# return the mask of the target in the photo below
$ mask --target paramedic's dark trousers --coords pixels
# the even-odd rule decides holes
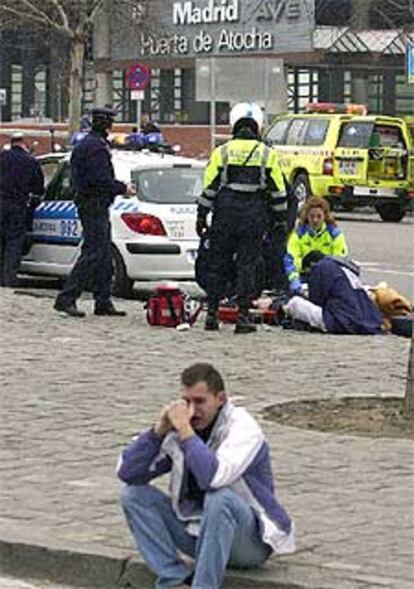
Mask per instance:
[[[210,243],[207,283],[207,297],[209,309],[213,310],[218,308],[219,301],[225,292],[229,271],[235,262],[237,275],[236,282],[236,290],[239,308],[242,314],[247,314],[251,302],[257,295],[257,269],[262,257],[262,249],[263,237],[266,227],[266,213],[264,203],[257,197],[245,196],[226,198],[224,205],[218,202],[216,206],[209,235]]]
[[[15,286],[18,272],[22,256],[23,247],[26,231],[26,205],[13,203],[5,199],[0,199],[0,286],[10,287]]]
[[[111,280],[113,272],[111,250],[111,228],[108,211],[91,212],[79,208],[79,215],[83,230],[83,242],[81,248],[81,253],[67,280],[63,289],[58,295],[57,300],[60,304],[67,306],[75,303],[84,290],[91,288],[93,293],[96,305],[105,307],[111,300]]]

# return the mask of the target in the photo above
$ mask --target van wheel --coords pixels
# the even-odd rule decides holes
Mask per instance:
[[[299,210],[311,195],[311,191],[310,186],[309,179],[306,173],[299,173],[292,184],[291,190],[297,201],[298,206]]]
[[[384,204],[378,205],[375,208],[382,220],[386,222],[399,222],[405,217],[406,211],[401,205],[392,203],[388,203]]]
[[[127,276],[126,269],[125,265],[122,258],[117,249],[113,245],[112,250],[113,269],[112,286],[112,295],[122,298],[132,298],[133,292],[133,285],[134,281]]]

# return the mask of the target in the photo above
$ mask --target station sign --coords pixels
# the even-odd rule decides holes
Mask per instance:
[[[133,58],[140,59],[164,59],[169,58],[235,56],[254,54],[256,55],[311,51],[313,46],[312,40],[315,23],[315,0],[153,0],[146,4],[145,22],[153,25],[144,29],[141,23],[135,23],[132,18],[127,27],[119,25],[115,27],[112,39],[112,58],[117,59]]]

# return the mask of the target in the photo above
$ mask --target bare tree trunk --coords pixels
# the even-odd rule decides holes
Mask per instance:
[[[414,329],[413,331],[409,355],[405,396],[405,406],[404,408],[406,417],[414,419]]]
[[[69,136],[79,128],[79,123],[81,116],[81,105],[83,82],[83,73],[85,48],[83,37],[75,35],[71,40],[70,47],[69,95]]]

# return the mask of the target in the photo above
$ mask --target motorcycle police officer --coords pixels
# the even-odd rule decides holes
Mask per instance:
[[[4,149],[0,154],[0,286],[9,287],[14,286],[22,255],[24,240],[26,232],[27,208],[30,193],[40,196],[44,191],[44,177],[39,163],[29,152],[24,143],[24,137],[22,133],[14,133],[11,138],[11,149]]]
[[[112,126],[116,111],[108,107],[92,109],[92,129],[81,142],[75,146],[70,160],[71,176],[79,216],[83,230],[83,240],[80,256],[74,266],[62,290],[57,296],[54,307],[58,311],[63,312],[72,317],[84,317],[85,313],[77,310],[76,301],[84,290],[92,283],[92,287],[95,304],[94,314],[98,315],[125,316],[125,312],[116,310],[111,299],[111,281],[113,269],[111,250],[111,227],[109,215],[109,209],[116,195],[122,194],[131,196],[135,194],[135,187],[116,180],[111,159],[110,146],[107,140],[108,132]]]
[[[238,297],[239,314],[234,333],[249,333],[257,330],[249,316],[250,304],[255,295],[256,271],[261,258],[261,248],[265,232],[270,228],[280,241],[286,242],[287,200],[285,183],[279,166],[277,153],[261,140],[260,134],[263,123],[263,112],[256,103],[239,103],[232,108],[230,116],[233,138],[229,141],[213,150],[204,174],[204,189],[198,200],[196,231],[201,238],[208,231],[209,246],[207,278],[207,294],[208,310],[205,325],[206,330],[218,330],[217,312],[220,299],[224,294],[227,271],[235,261],[237,272],[236,293]],[[212,226],[208,228],[207,217],[212,210]],[[281,263],[285,252],[281,252]]]

